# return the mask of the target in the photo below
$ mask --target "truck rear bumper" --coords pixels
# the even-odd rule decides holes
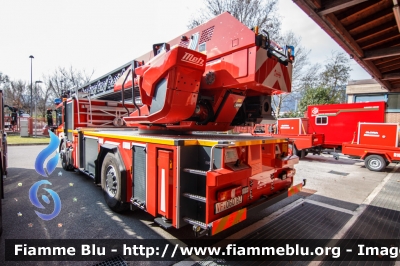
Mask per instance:
[[[246,220],[248,213],[254,213],[273,205],[278,202],[283,200],[288,197],[292,196],[300,192],[305,184],[305,179],[304,182],[291,187],[289,189],[281,191],[282,192],[267,197],[254,203],[246,208],[236,211],[209,224],[208,227],[208,234],[214,235],[223,231],[237,224],[242,221]]]

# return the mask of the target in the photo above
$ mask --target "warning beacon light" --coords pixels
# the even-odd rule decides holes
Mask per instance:
[[[294,61],[295,57],[294,48],[294,46],[292,46],[286,45],[285,48],[285,52],[290,60],[290,61]]]

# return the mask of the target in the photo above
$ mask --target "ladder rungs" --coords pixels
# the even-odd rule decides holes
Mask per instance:
[[[188,193],[183,193],[183,196],[188,198],[191,199],[202,202],[206,203],[206,198],[202,196],[197,195]]]
[[[200,170],[187,168],[184,168],[183,171],[186,172],[199,175],[205,176],[207,175],[207,171]]]
[[[184,221],[190,224],[194,225],[199,226],[203,229],[208,229],[208,228],[207,224],[204,223],[187,217],[182,218],[184,219]]]

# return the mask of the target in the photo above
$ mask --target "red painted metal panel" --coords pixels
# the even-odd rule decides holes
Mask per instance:
[[[197,101],[197,96],[199,91],[201,78],[204,71],[206,56],[201,53],[181,47],[176,47],[168,52],[155,57],[150,66],[146,65],[135,70],[139,74],[138,79],[140,95],[143,104],[148,106],[151,111],[152,100],[156,95],[156,87],[163,78],[167,80],[165,91],[165,95],[164,102],[159,110],[146,116],[139,116],[137,111],[133,112],[130,116],[124,118],[125,122],[130,126],[140,126],[140,123],[175,123],[190,118],[194,112]],[[114,87],[122,86],[123,80],[122,76]],[[190,62],[195,59],[196,62]]]
[[[398,147],[398,124],[388,123],[382,123],[384,124],[376,123],[360,123],[359,128],[359,133],[358,144],[369,145],[376,145],[394,147]]]
[[[303,134],[307,134],[308,130],[308,118],[281,118],[277,120],[278,134],[289,134],[294,135]]]
[[[210,223],[216,220],[225,216],[231,212],[237,210],[241,208],[247,203],[247,198],[244,194],[242,203],[219,213],[216,213],[215,208],[215,204],[218,202],[217,197],[217,192],[236,187],[245,187],[249,185],[248,181],[251,174],[251,168],[242,170],[237,171],[233,171],[226,169],[221,169],[215,170],[211,172],[207,172],[207,181],[206,196],[207,200],[206,209],[206,218],[205,222]]]
[[[146,178],[147,191],[146,193],[147,197],[146,208],[147,212],[154,216],[157,216],[157,202],[158,204],[157,196],[158,192],[157,187],[157,152],[158,146],[153,144],[148,144],[147,149],[147,180]]]

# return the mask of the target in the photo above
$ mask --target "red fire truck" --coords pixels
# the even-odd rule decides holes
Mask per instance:
[[[400,162],[400,150],[398,142],[399,125],[394,123],[359,123],[358,129],[357,140],[353,142],[342,143],[342,150],[343,154],[358,158],[365,160],[365,166],[372,171],[381,171],[392,162]]]
[[[2,177],[6,175],[7,173],[7,135],[5,131],[5,121],[4,110],[3,93],[1,89],[0,91],[0,104],[1,108],[0,111],[0,115],[2,119],[0,125],[0,131],[2,138],[0,142],[0,173]],[[1,190],[3,191],[2,178],[1,180]],[[2,194],[3,197],[3,192]]]
[[[270,94],[275,93],[290,92],[292,65],[294,58],[294,48],[289,45],[279,51],[271,46],[268,33],[259,34],[257,28],[250,30],[228,13],[224,13],[167,43],[154,44],[152,51],[79,89],[63,102],[64,131],[60,133],[62,165],[65,170],[76,169],[92,177],[97,184],[101,184],[107,205],[116,212],[136,208],[142,209],[155,217],[155,222],[165,228],[179,228],[190,223],[196,235],[214,235],[246,219],[248,211],[266,207],[298,192],[304,184],[293,185],[294,167],[299,157],[288,155],[288,142],[282,138],[214,135],[206,131],[224,131],[248,121],[258,123],[270,115]]]
[[[1,136],[0,147],[0,236],[2,233],[2,209],[1,205],[2,205],[1,199],[4,199],[4,192],[3,177],[4,179],[7,173],[7,135],[5,131],[4,122],[5,124],[4,107],[3,96],[3,92],[4,91],[0,90],[0,115],[1,119],[0,124],[0,132]]]

